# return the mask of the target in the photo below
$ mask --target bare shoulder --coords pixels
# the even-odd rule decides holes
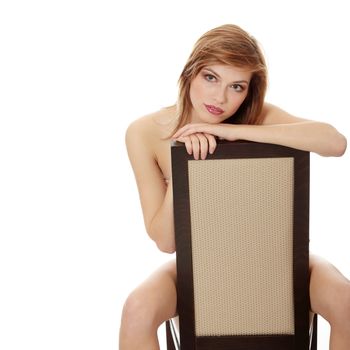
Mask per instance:
[[[297,122],[306,121],[306,119],[300,118],[293,115],[292,115],[286,111],[279,107],[270,103],[265,102],[263,106],[262,112],[261,112],[263,116],[263,125],[284,124],[293,123]]]
[[[141,117],[132,122],[128,127],[126,133],[126,144],[130,143],[132,139],[136,138],[140,141],[148,143],[163,139],[169,136],[174,127],[175,117],[175,107],[171,106],[149,114]]]
[[[146,174],[152,174],[152,176],[163,177],[169,178],[171,173],[170,154],[170,137],[175,126],[176,120],[175,107],[168,107],[140,118],[132,122],[129,126],[126,132],[126,144],[129,158],[133,166],[134,170],[138,175],[139,180],[145,178]]]

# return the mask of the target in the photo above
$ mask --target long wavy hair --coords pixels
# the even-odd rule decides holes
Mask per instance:
[[[253,37],[237,25],[227,24],[215,28],[202,35],[196,43],[179,78],[179,92],[176,106],[177,108],[177,125],[175,126],[174,133],[189,122],[192,108],[192,104],[190,98],[190,86],[192,81],[205,66],[216,64],[221,64],[233,66],[246,69],[252,72],[252,75],[247,96],[235,114],[228,118],[225,122],[235,124],[261,124],[261,113],[265,97],[267,86],[267,69],[265,60],[262,51],[254,37]]]

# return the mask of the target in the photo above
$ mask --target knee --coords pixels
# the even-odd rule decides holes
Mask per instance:
[[[334,302],[335,304],[333,308],[333,324],[342,327],[350,328],[350,282],[347,281],[338,286],[337,295]]]
[[[136,334],[144,333],[148,333],[157,328],[155,324],[153,316],[154,312],[150,303],[147,302],[147,298],[138,291],[134,291],[129,295],[124,304],[122,312],[121,325],[121,334],[128,335],[132,336]]]

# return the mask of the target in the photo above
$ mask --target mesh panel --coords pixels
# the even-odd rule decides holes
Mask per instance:
[[[284,334],[294,334],[293,283],[292,259],[293,247],[292,221],[293,207],[293,158],[260,158],[256,159],[240,159],[189,161],[189,180],[191,213],[196,336],[227,335]]]

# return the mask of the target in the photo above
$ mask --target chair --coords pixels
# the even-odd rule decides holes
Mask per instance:
[[[290,350],[317,349],[317,317],[309,318],[309,153],[283,146],[243,141],[230,142],[220,141],[215,152],[204,160],[195,160],[187,153],[183,144],[175,143],[171,147],[176,249],[177,253],[177,280],[179,330],[172,319],[166,323],[168,349],[199,350],[243,349],[248,350]]]

